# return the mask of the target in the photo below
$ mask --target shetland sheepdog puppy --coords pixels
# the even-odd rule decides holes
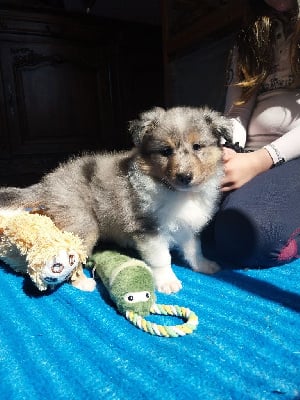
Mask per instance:
[[[54,222],[61,229],[73,232],[81,237],[90,253],[98,241],[112,241],[119,245],[133,247],[152,269],[157,290],[166,293],[177,292],[181,287],[181,283],[172,271],[170,249],[176,246],[193,270],[211,274],[217,270],[216,264],[203,258],[198,234],[211,218],[215,211],[220,194],[220,181],[223,176],[221,139],[231,140],[231,126],[229,120],[217,112],[207,108],[175,107],[167,110],[157,107],[141,114],[138,119],[129,123],[129,130],[132,135],[134,146],[130,151],[84,155],[71,159],[43,177],[39,183],[25,188],[6,187],[0,189],[0,209],[41,208]],[[85,290],[91,290],[83,271],[72,278],[73,285]]]

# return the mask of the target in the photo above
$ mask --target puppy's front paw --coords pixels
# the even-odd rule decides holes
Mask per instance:
[[[96,286],[96,282],[93,278],[89,278],[85,275],[83,271],[82,266],[79,267],[79,268],[75,270],[71,276],[71,279],[70,279],[72,286],[76,287],[76,288],[81,290],[84,291],[92,292],[95,288]]]
[[[156,288],[158,291],[164,293],[169,294],[178,292],[182,287],[181,281],[179,280],[178,279],[174,273],[171,268],[155,268],[151,271],[153,271],[154,280]]]
[[[213,274],[219,271],[220,269],[219,265],[215,262],[210,260],[204,259],[202,259],[198,266],[194,267],[193,266],[193,270],[199,272],[207,274]]]
[[[90,292],[94,291],[94,290],[96,286],[96,282],[93,278],[89,278],[85,277],[84,278],[78,279],[74,281],[72,281],[72,286],[76,287],[76,288],[81,290]]]

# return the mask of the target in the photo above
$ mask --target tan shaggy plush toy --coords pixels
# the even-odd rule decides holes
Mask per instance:
[[[31,279],[39,290],[43,291],[69,279],[74,286],[82,290],[91,291],[95,289],[95,281],[91,278],[87,278],[84,274],[82,267],[87,258],[86,250],[81,239],[72,233],[59,230],[50,218],[44,215],[17,210],[0,210],[0,259],[17,272],[29,275]]]

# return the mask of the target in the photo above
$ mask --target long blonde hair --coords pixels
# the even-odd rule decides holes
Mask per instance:
[[[292,13],[277,13],[262,0],[249,0],[248,5],[245,9],[245,15],[243,27],[238,33],[236,43],[238,54],[237,66],[239,81],[236,85],[242,88],[242,95],[240,99],[236,104],[239,105],[244,104],[264,81],[269,74],[273,65],[274,55],[275,38],[276,24],[278,19],[282,21],[284,26],[290,29],[292,34],[290,52],[290,61],[293,74],[300,77],[300,49],[299,51],[300,39],[299,6],[300,0],[297,3],[297,11]]]

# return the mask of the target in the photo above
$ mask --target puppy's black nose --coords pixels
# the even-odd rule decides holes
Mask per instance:
[[[187,185],[192,181],[193,177],[192,173],[178,173],[177,175],[176,173],[176,178],[179,183],[183,185]]]

